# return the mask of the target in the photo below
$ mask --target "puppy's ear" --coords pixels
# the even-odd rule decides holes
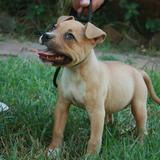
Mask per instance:
[[[58,24],[64,21],[71,20],[75,20],[73,16],[63,16],[59,17],[59,19],[57,20],[57,24]]]
[[[87,38],[92,40],[94,44],[102,43],[105,39],[106,35],[106,33],[92,24],[88,22],[85,26],[85,34]]]

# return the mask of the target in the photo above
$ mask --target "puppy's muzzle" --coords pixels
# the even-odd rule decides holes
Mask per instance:
[[[44,44],[51,40],[54,36],[53,35],[53,34],[47,32],[45,33],[41,36],[40,35],[39,43],[43,45]]]

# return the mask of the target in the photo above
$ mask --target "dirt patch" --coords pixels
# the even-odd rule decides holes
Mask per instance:
[[[24,44],[22,44],[15,40],[5,40],[4,42],[0,42],[0,55],[3,56],[7,56],[11,55],[16,56],[20,53],[22,49]]]
[[[160,57],[154,57],[146,56],[135,54],[126,55],[122,54],[110,53],[101,52],[97,50],[96,51],[96,55],[99,56],[112,56],[122,61],[131,61],[133,66],[135,66],[137,68],[142,68],[142,69],[146,67],[150,69],[160,69]]]

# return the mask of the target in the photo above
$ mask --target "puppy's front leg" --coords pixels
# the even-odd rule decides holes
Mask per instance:
[[[70,104],[69,103],[64,101],[64,100],[59,99],[56,105],[55,112],[55,119],[54,123],[53,136],[52,141],[47,151],[47,156],[51,158],[55,157],[57,153],[58,151],[59,153],[60,148],[62,145],[62,140],[64,136],[63,134],[64,132],[65,126],[66,126],[69,114],[69,108]]]
[[[101,146],[102,137],[104,125],[105,113],[104,107],[97,107],[96,109],[94,108],[91,110],[87,110],[88,112],[91,124],[91,136],[89,141],[88,144],[87,152],[86,156],[87,158],[90,154],[98,152],[99,153]]]

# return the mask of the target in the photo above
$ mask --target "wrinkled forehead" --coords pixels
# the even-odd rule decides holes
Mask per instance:
[[[85,28],[83,24],[77,21],[73,20],[67,20],[69,21],[65,21],[58,24],[57,25],[58,28],[61,29],[63,28],[64,30],[68,30],[72,31],[77,32],[83,31],[83,33]]]

